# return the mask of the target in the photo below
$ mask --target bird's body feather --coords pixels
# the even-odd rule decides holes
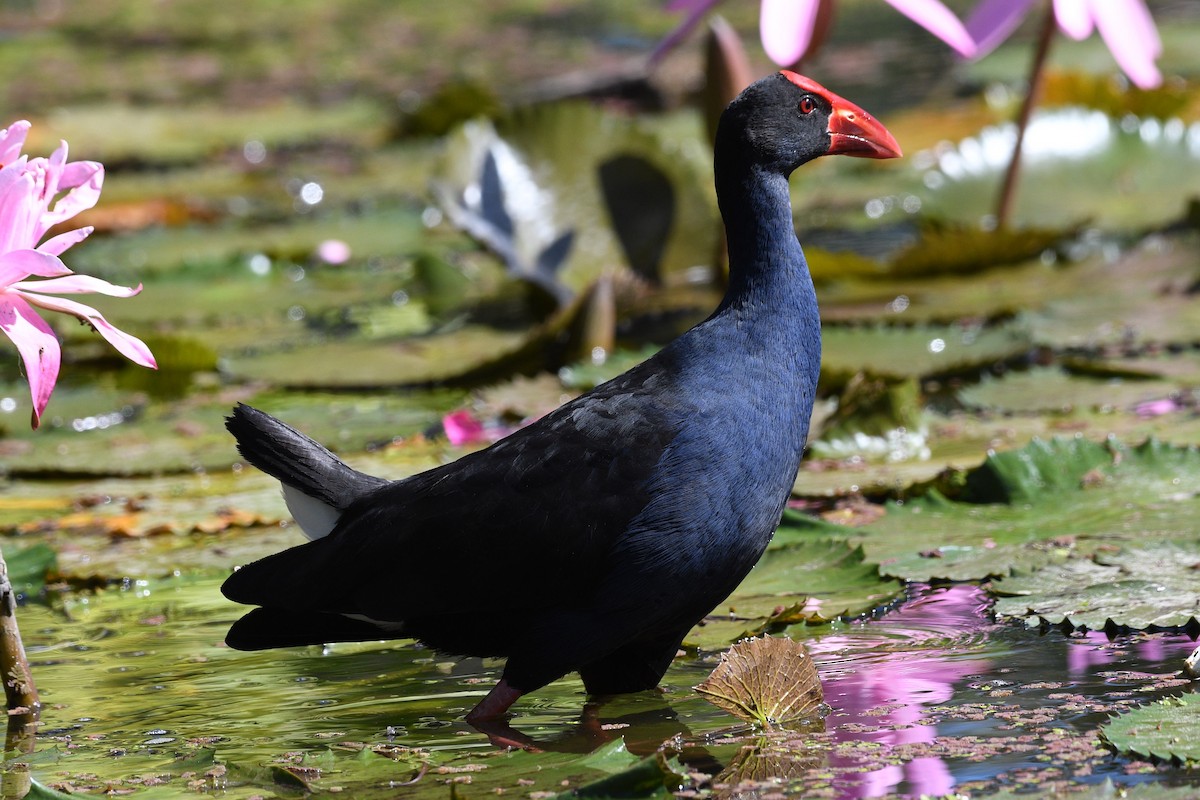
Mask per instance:
[[[828,131],[774,118],[803,86],[786,74],[757,83],[727,110],[717,137],[717,190],[729,240],[730,290],[714,314],[648,360],[485,449],[402,481],[386,482],[353,470],[315,442],[261,412],[240,406],[229,422],[245,458],[318,506],[294,505],[317,536],[332,525],[329,534],[249,565],[231,576],[222,590],[236,602],[261,606],[234,625],[227,641],[241,649],[407,635],[450,653],[508,657],[497,708],[573,670],[594,694],[654,687],[689,629],[733,590],[762,555],[780,518],[803,453],[820,365],[820,326],[813,286],[792,224],[787,175],[798,163],[831,150]],[[776,126],[799,129],[802,143],[761,139]]]

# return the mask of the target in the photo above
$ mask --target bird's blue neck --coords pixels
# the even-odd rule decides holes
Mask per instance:
[[[785,328],[804,322],[817,323],[816,299],[806,261],[796,236],[792,218],[788,179],[782,174],[757,167],[717,173],[719,205],[725,224],[730,267],[728,291],[717,313],[753,308],[757,315],[768,315],[762,320],[768,324]]]

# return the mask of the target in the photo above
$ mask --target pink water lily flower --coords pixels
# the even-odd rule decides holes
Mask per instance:
[[[120,287],[94,277],[72,273],[59,256],[92,233],[91,226],[60,233],[41,242],[50,228],[95,205],[103,185],[103,166],[93,161],[68,162],[65,142],[48,158],[30,158],[20,153],[31,123],[19,120],[0,132],[0,330],[15,344],[23,363],[33,400],[32,425],[36,429],[57,381],[62,356],[58,338],[36,309],[69,313],[96,330],[125,357],[145,367],[158,368],[152,353],[141,340],[110,325],[95,308],[56,295],[93,293],[126,298],[138,294],[142,287]]]
[[[1053,0],[1053,12],[1059,29],[1074,40],[1082,40],[1097,30],[1119,66],[1134,84],[1143,89],[1158,87],[1163,79],[1155,63],[1162,51],[1161,41],[1150,13],[1143,0]],[[966,23],[966,28],[978,46],[977,58],[989,53],[1014,31],[1038,0],[982,0]]]
[[[766,54],[777,64],[785,67],[794,65],[814,47],[822,26],[822,21],[830,18],[835,0],[761,0],[760,15],[760,37]],[[975,56],[975,43],[960,20],[939,0],[886,0],[890,5],[943,41],[964,57]],[[667,5],[668,11],[685,11],[687,15],[677,29],[667,36],[651,56],[651,62],[679,42],[719,0],[672,0]]]

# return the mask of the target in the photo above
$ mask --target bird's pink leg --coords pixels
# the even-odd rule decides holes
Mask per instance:
[[[502,678],[491,690],[486,697],[482,700],[466,715],[465,720],[470,723],[493,719],[504,715],[515,701],[525,693],[508,684],[506,680]]]
[[[515,730],[502,717],[516,700],[525,693],[508,684],[506,680],[501,679],[492,689],[487,696],[464,717],[466,722],[488,737],[493,746],[504,748],[518,748],[540,752],[529,737]]]

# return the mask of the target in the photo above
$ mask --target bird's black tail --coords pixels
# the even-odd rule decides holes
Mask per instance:
[[[245,404],[239,404],[226,420],[226,427],[237,441],[237,449],[248,462],[281,482],[288,507],[309,538],[320,538],[331,530],[342,512],[356,499],[385,484],[385,480],[362,473],[348,466],[330,451],[312,439],[272,416]]]

